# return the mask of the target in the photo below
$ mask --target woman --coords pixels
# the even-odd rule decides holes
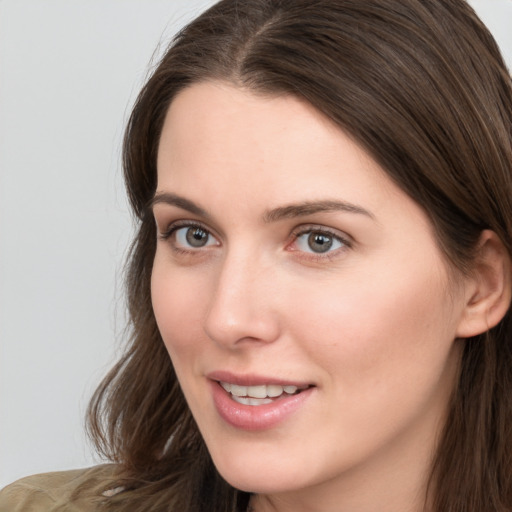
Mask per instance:
[[[98,448],[114,465],[27,479],[5,489],[1,510],[230,511],[473,511],[512,511],[510,400],[512,358],[510,317],[512,230],[512,83],[492,37],[463,0],[223,0],[180,32],[138,98],[125,135],[124,162],[128,193],[139,224],[128,267],[127,286],[133,332],[130,347],[96,393],[89,410],[90,432]]]

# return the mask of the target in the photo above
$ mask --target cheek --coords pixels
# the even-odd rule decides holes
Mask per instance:
[[[186,272],[173,272],[169,266],[160,262],[157,255],[152,273],[151,286],[152,305],[158,327],[171,358],[175,362],[180,358],[185,358],[198,350],[198,346],[204,335],[202,328],[202,319],[204,315],[204,308],[208,295],[204,286],[205,281],[198,278],[189,279]]]
[[[447,400],[455,383],[459,354],[453,347],[453,322],[450,303],[440,281],[424,274],[413,272],[408,279],[404,278],[399,282],[382,274],[365,281],[361,275],[359,279],[346,279],[332,288],[332,295],[325,292],[312,294],[309,302],[295,311],[297,321],[294,339],[300,339],[308,361],[321,369],[326,424],[339,425],[337,439],[339,453],[360,455],[357,450],[369,450],[385,442],[409,425],[426,425],[434,431],[438,417],[445,414]]]
[[[406,382],[433,379],[440,373],[453,343],[456,321],[456,315],[446,291],[446,281],[442,272],[427,273],[420,268],[402,266],[379,272],[354,273],[344,280],[334,280],[321,289],[311,288],[301,294],[309,297],[307,303],[298,303],[294,311],[297,335],[303,340],[310,359],[315,360],[331,375],[339,376],[347,386],[373,388],[374,392],[385,387],[400,386]]]
[[[167,263],[164,259],[159,260],[157,255],[152,274],[151,287],[152,303],[157,325],[172,363],[182,390],[192,413],[200,414],[204,409],[204,390],[200,385],[202,374],[201,365],[205,352],[208,348],[208,342],[205,338],[203,323],[210,295],[210,291],[207,285],[208,281],[205,275],[200,276],[198,270],[177,269]]]

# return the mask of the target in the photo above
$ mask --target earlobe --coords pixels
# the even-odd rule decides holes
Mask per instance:
[[[510,306],[512,291],[512,277],[510,256],[500,238],[492,230],[484,230],[481,236],[472,274],[470,281],[469,293],[457,332],[457,337],[462,338],[472,337],[487,331],[497,325],[504,317]]]

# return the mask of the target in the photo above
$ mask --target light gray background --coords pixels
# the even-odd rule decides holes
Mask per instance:
[[[91,392],[114,359],[124,323],[120,268],[132,228],[120,173],[120,141],[129,108],[150,67],[155,49],[187,21],[213,1],[201,0],[0,0],[0,486],[26,474],[85,466],[97,462],[83,432],[84,411]],[[473,4],[492,29],[512,67],[512,0],[473,0]]]

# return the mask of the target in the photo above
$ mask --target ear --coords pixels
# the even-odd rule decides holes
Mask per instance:
[[[492,230],[484,230],[481,235],[471,276],[467,279],[467,298],[465,306],[457,332],[457,337],[462,338],[472,337],[487,331],[498,324],[505,315],[510,306],[512,290],[512,278],[510,257],[500,238]]]

